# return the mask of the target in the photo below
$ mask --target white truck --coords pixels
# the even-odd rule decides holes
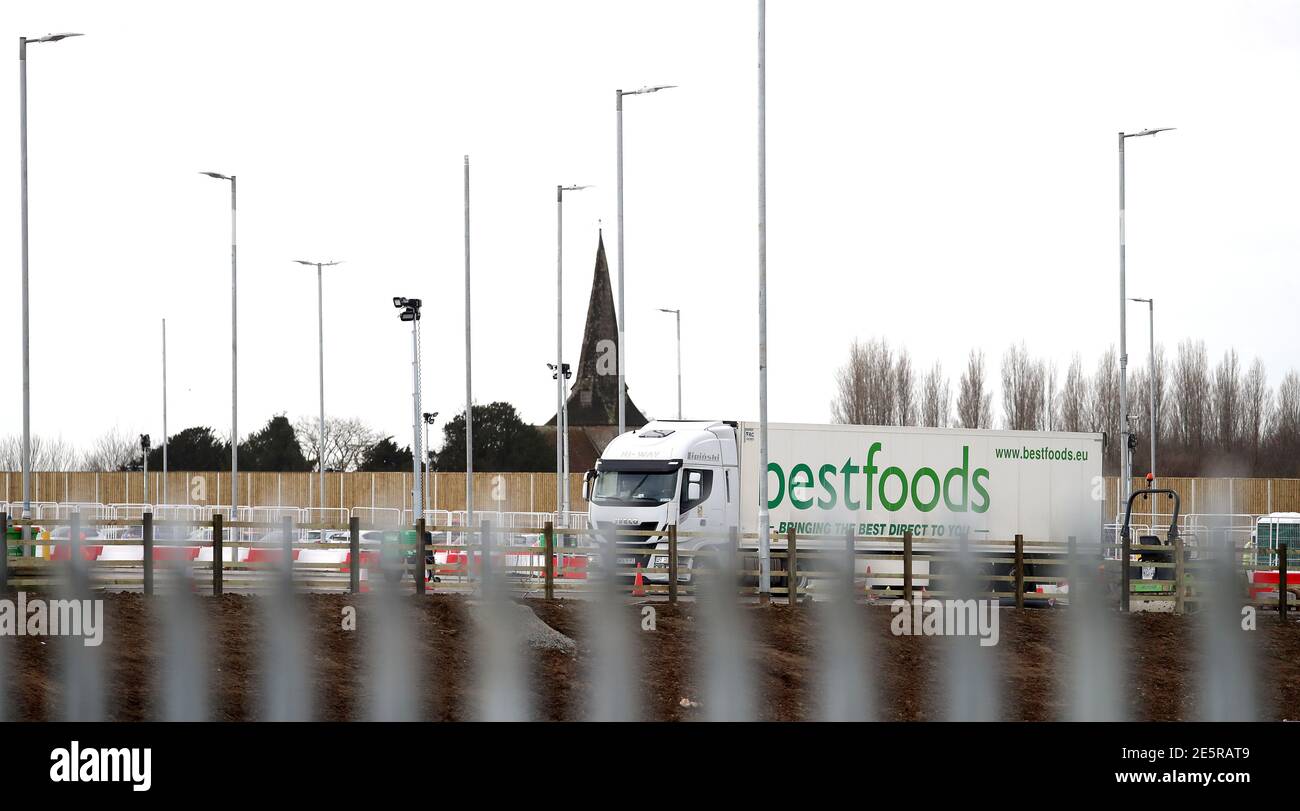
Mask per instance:
[[[871,538],[897,538],[910,529],[915,538],[941,540],[965,536],[975,551],[1005,551],[1018,533],[1027,540],[1096,543],[1103,524],[1102,434],[839,425],[769,424],[768,501],[771,531],[782,537],[790,526],[799,534],[843,536],[850,530],[871,549]],[[604,543],[616,543],[618,567],[666,568],[667,535],[640,537],[618,534],[619,529],[664,532],[674,523],[682,533],[704,533],[679,538],[679,549],[688,552],[725,544],[730,527],[739,528],[743,550],[757,545],[759,450],[757,422],[657,420],[613,439],[584,481],[590,524]],[[901,560],[887,556],[879,560],[857,559],[860,572],[872,565],[872,574],[901,573]],[[681,580],[689,580],[690,556],[683,556]],[[898,576],[878,579],[877,585],[897,584]],[[649,574],[646,580],[665,582],[664,574]],[[784,547],[779,537],[772,548]]]

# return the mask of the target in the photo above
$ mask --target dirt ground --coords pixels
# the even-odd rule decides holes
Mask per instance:
[[[474,718],[481,680],[475,677],[475,631],[466,599],[456,596],[402,597],[421,677],[411,682],[421,720],[465,720]],[[825,606],[745,606],[761,720],[813,720],[819,717],[818,631]],[[1072,671],[1065,609],[1001,610],[999,645],[989,649],[999,665],[1003,716],[1007,721],[1066,719],[1066,675]],[[371,682],[363,665],[377,614],[375,595],[305,595],[298,598],[308,620],[314,696],[313,716],[321,720],[359,720],[365,716]],[[1124,713],[1132,719],[1179,720],[1198,717],[1199,619],[1165,614],[1138,614],[1128,617],[1124,656],[1131,666]],[[134,594],[105,594],[105,640],[94,652],[107,676],[106,713],[112,721],[150,720],[163,718],[159,673],[165,662],[160,626],[167,602]],[[655,603],[655,631],[642,630],[641,605],[626,606],[626,622],[639,641],[644,719],[688,720],[706,715],[694,652],[702,637],[697,605]],[[945,708],[942,638],[891,635],[889,608],[863,605],[859,608],[881,720],[940,720]],[[266,597],[229,596],[201,599],[212,663],[210,706],[214,720],[255,720],[260,717]],[[526,600],[541,619],[578,642],[576,652],[533,651],[529,686],[534,717],[549,720],[578,720],[586,717],[592,688],[587,665],[592,659],[587,618],[592,602]],[[21,720],[57,719],[63,715],[58,669],[62,640],[0,637],[8,688],[0,699],[9,717]],[[1257,630],[1245,634],[1256,663],[1260,712],[1262,719],[1300,718],[1300,626],[1281,627],[1275,614],[1261,612]],[[347,605],[356,608],[357,630],[343,630],[341,618]]]

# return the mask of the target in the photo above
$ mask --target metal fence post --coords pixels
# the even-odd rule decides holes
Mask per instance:
[[[416,522],[415,556],[413,576],[415,580],[415,593],[422,596],[426,593],[425,583],[426,567],[425,556],[425,529],[426,523],[424,518],[420,517]]]
[[[142,539],[143,543],[143,587],[145,595],[153,595],[154,591],[154,525],[152,512],[144,512],[143,517]]]
[[[360,592],[360,571],[362,564],[360,548],[360,518],[352,515],[349,519],[349,548],[351,564],[349,568],[349,593],[356,594]]]
[[[797,547],[796,533],[793,526],[787,526],[787,575],[788,605],[793,606],[798,606]]]
[[[903,599],[910,605],[913,598],[913,533],[909,530],[904,532],[903,539]]]
[[[480,577],[485,591],[490,588],[490,582],[492,569],[491,554],[492,540],[490,519],[485,518],[481,521],[479,530],[480,542]]]
[[[1278,611],[1280,620],[1285,623],[1287,619],[1288,607],[1288,544],[1280,543],[1278,547],[1279,579]]]
[[[1120,608],[1123,613],[1128,613],[1130,609],[1131,567],[1131,534],[1126,526],[1121,533],[1121,548],[1120,552],[1121,578]]]
[[[282,545],[285,557],[282,572],[286,590],[292,590],[294,562],[293,555],[293,519],[285,515],[282,519]]]
[[[212,517],[212,541],[213,559],[212,588],[214,596],[219,596],[223,594],[224,552],[223,547],[223,520],[220,513],[214,513]]]
[[[1017,609],[1024,609],[1024,546],[1022,534],[1015,534],[1014,566],[1015,605]]]
[[[545,599],[550,600],[554,599],[554,579],[556,566],[554,521],[547,521],[544,525],[543,537],[544,545],[544,593]]]
[[[1175,571],[1174,577],[1175,597],[1175,614],[1184,614],[1185,606],[1184,602],[1186,591],[1185,576],[1184,543],[1181,535],[1176,534],[1173,540]]]
[[[670,603],[675,604],[678,599],[678,549],[677,524],[669,524],[668,531],[668,598]]]

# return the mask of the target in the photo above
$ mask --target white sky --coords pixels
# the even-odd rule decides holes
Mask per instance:
[[[463,407],[462,155],[473,161],[475,400],[511,400],[531,422],[551,418],[555,394],[544,364],[554,358],[555,184],[589,183],[597,188],[566,196],[566,359],[576,363],[599,221],[604,220],[611,267],[615,256],[614,88],[673,82],[681,88],[625,102],[628,371],[633,400],[650,416],[674,415],[673,319],[655,308],[682,307],[687,417],[757,417],[755,2],[707,2],[77,2],[10,0],[0,10],[0,29],[12,37],[73,30],[87,37],[29,48],[33,432],[86,444],[110,427],[161,434],[160,318],[168,317],[169,427],[229,427],[229,190],[199,170],[238,174],[240,184],[240,430],[247,435],[273,414],[315,415],[317,406],[315,277],[294,258],[346,260],[325,278],[327,410],[361,418],[410,442],[409,331],[389,302],[397,294],[425,300],[425,407],[447,415]],[[768,10],[769,378],[772,420],[823,422],[850,340],[881,335],[907,347],[920,367],[941,359],[954,381],[969,346],[983,347],[993,368],[1013,340],[1064,365],[1076,350],[1089,366],[1118,335],[1116,131],[1173,125],[1178,131],[1128,142],[1129,294],[1155,295],[1158,339],[1204,338],[1215,361],[1228,345],[1265,360],[1273,383],[1296,364],[1300,197],[1300,7],[1295,3],[901,3],[771,0]],[[1,143],[0,255],[10,257],[3,287],[3,433],[21,431],[17,88],[15,75],[0,84]],[[1146,312],[1130,308],[1130,365],[1146,364]]]

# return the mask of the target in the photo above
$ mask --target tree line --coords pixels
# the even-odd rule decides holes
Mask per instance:
[[[893,349],[885,338],[852,343],[847,361],[836,374],[836,394],[830,405],[833,421],[856,424],[1098,432],[1106,434],[1105,473],[1115,475],[1119,468],[1120,380],[1118,356],[1113,345],[1088,367],[1077,352],[1062,374],[1055,363],[1031,353],[1024,342],[1010,345],[1001,357],[997,409],[987,361],[982,350],[971,350],[954,388],[939,362],[920,372],[905,348]],[[1156,442],[1158,476],[1300,476],[1300,374],[1291,368],[1274,390],[1259,357],[1246,366],[1233,348],[1213,363],[1203,341],[1183,340],[1170,358],[1161,344],[1156,347],[1154,367],[1144,352],[1141,361],[1130,355],[1128,386],[1129,410],[1137,436],[1133,467],[1136,476],[1146,472],[1152,439]],[[1156,417],[1153,431],[1149,414],[1153,394]]]
[[[513,405],[502,401],[474,406],[474,469],[497,472],[554,470],[554,447],[532,426],[523,423]],[[239,470],[253,472],[299,472],[316,470],[320,451],[320,423],[317,417],[301,417],[293,421],[280,413],[239,443]],[[324,451],[325,471],[409,471],[414,468],[411,442],[403,445],[357,418],[326,418]],[[38,471],[142,471],[145,459],[139,438],[114,427],[97,438],[88,449],[79,449],[61,438],[51,439],[35,435],[31,439],[32,469]],[[230,439],[208,426],[193,426],[170,435],[167,444],[168,468],[179,471],[229,471],[231,467]],[[444,424],[441,450],[430,454],[429,469],[437,471],[465,471],[465,421],[463,412]],[[0,469],[15,471],[22,469],[22,436],[0,437]],[[162,469],[162,442],[154,437],[148,455],[148,468],[153,472]]]

